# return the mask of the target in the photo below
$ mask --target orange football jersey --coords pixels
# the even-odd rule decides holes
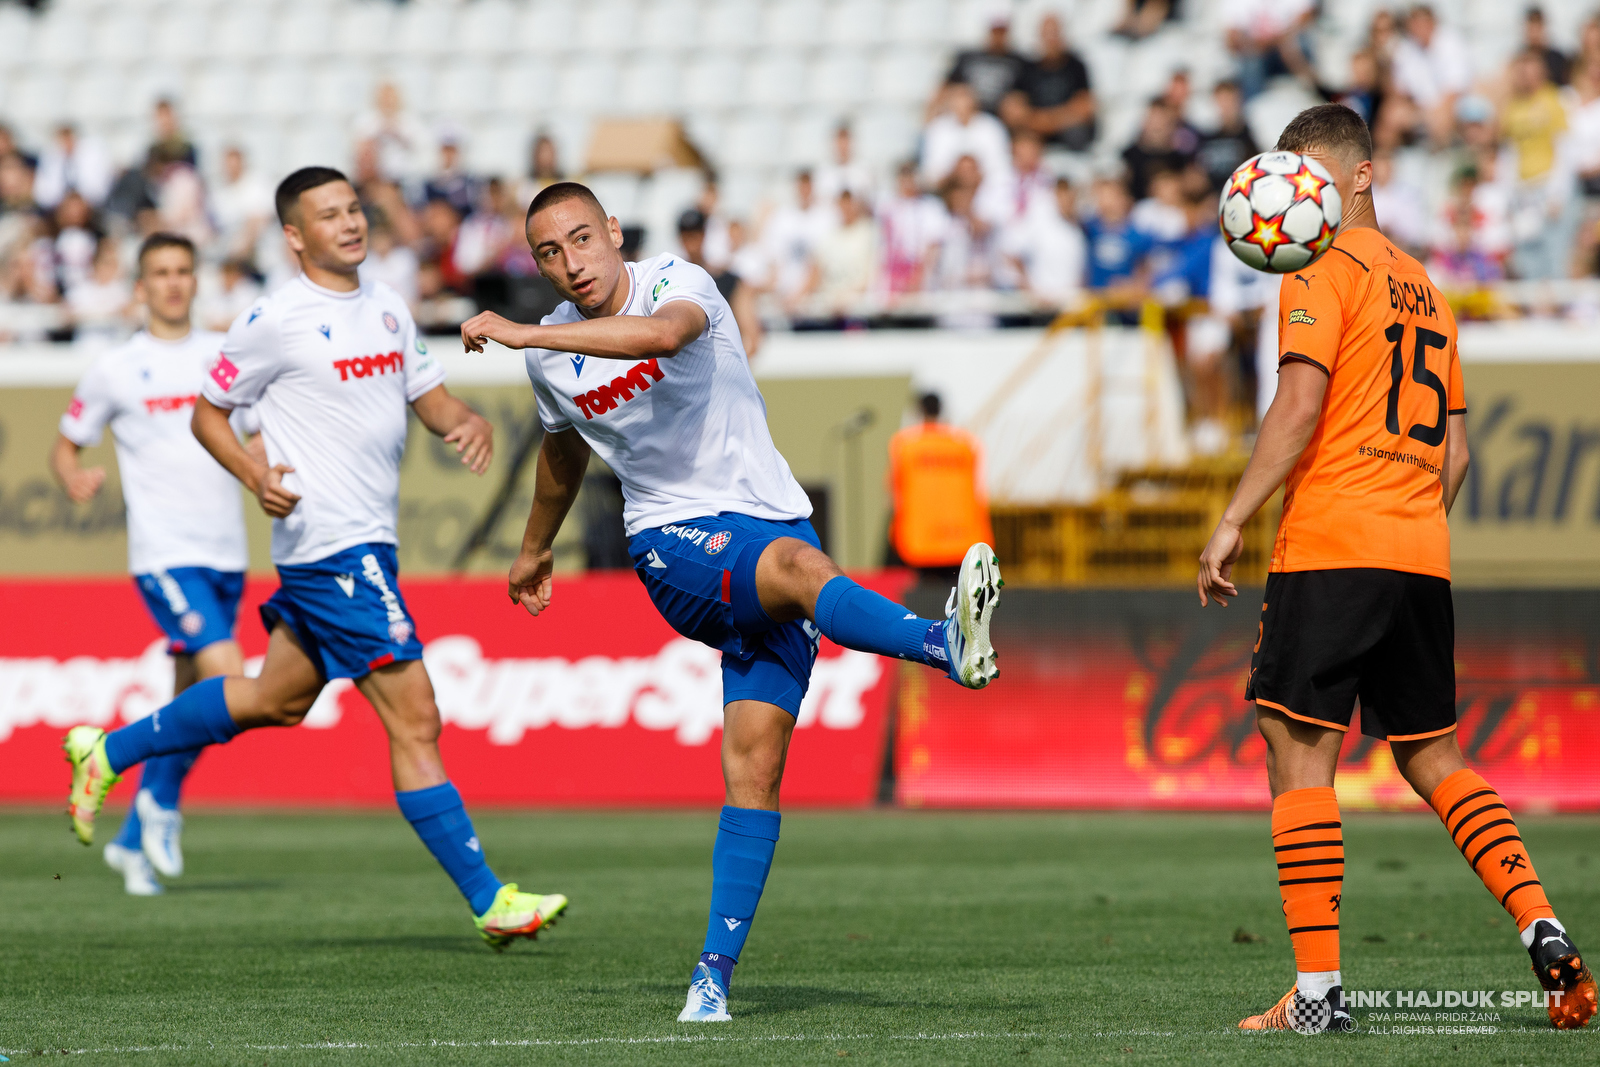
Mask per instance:
[[[1465,412],[1455,319],[1419,262],[1398,249],[1376,229],[1362,228],[1339,234],[1332,248],[1309,267],[1283,278],[1280,294],[1280,362],[1303,361],[1328,374],[1327,390],[1315,434],[1286,481],[1283,513],[1270,562],[1270,571],[1382,568],[1450,578],[1450,544],[1441,483],[1448,415]]]

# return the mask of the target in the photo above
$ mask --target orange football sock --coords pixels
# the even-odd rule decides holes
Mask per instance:
[[[1464,768],[1448,776],[1436,789],[1429,801],[1471,867],[1514,920],[1519,931],[1539,918],[1555,918],[1512,815],[1496,791],[1476,772]]]
[[[1273,801],[1272,832],[1281,896],[1298,972],[1323,972],[1339,970],[1339,909],[1342,887],[1344,856],[1341,819],[1333,787],[1312,787],[1284,792]]]

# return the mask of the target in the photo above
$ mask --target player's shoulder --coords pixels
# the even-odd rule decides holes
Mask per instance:
[[[691,285],[701,285],[715,288],[714,281],[709,273],[701,267],[676,254],[666,253],[639,262],[636,266],[636,276],[645,288],[647,297],[654,303],[662,295],[675,287],[685,287]]]
[[[408,322],[412,318],[409,306],[400,292],[384,281],[372,278],[366,278],[361,281],[361,292],[369,299],[382,306],[385,310],[395,313],[401,322]]]

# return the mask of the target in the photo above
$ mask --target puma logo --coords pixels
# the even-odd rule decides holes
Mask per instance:
[[[1294,275],[1294,279],[1300,281],[1309,291],[1309,279],[1298,273]],[[1314,278],[1314,274],[1309,277]]]

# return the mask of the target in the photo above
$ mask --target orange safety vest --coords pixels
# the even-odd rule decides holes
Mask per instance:
[[[980,446],[973,434],[939,423],[925,423],[899,430],[889,443],[889,477],[894,510],[889,537],[902,560],[912,567],[943,567],[959,565],[967,549],[976,541],[992,542],[993,534],[984,492],[980,482]]]

